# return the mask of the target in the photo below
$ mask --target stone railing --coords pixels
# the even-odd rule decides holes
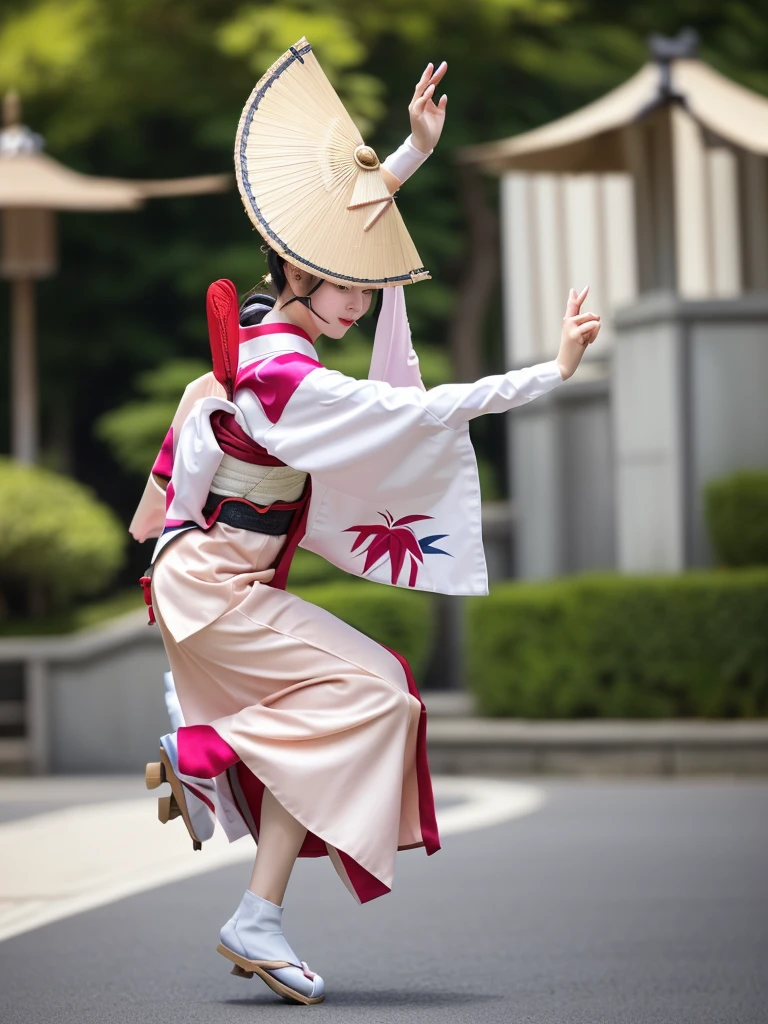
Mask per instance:
[[[5,699],[0,699],[0,772],[74,773],[135,771],[155,753],[156,739],[169,727],[163,699],[162,674],[168,666],[158,627],[148,628],[144,609],[71,636],[0,639],[0,688]]]

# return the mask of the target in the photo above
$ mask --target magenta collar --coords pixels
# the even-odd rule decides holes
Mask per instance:
[[[272,334],[291,334],[302,338],[311,344],[314,344],[308,333],[299,327],[290,323],[287,322],[283,323],[269,323],[252,326],[240,327],[240,343]]]

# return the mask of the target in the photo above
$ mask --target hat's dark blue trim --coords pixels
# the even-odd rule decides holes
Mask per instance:
[[[251,122],[255,111],[269,88],[277,78],[297,60],[304,64],[303,55],[311,51],[312,45],[308,44],[299,49],[291,47],[287,58],[276,67],[270,76],[256,93],[248,111],[241,137],[239,156],[242,185],[246,193],[252,210],[268,236],[276,242],[283,254],[300,262],[303,266],[322,274],[326,274],[339,279],[361,284],[382,285],[412,281],[412,276],[427,272],[423,267],[410,273],[394,277],[378,279],[363,279],[337,273],[329,269],[311,263],[287,247],[283,241],[270,227],[263,216],[250,187],[247,171],[246,148]]]

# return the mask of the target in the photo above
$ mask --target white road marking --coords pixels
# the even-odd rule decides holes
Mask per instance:
[[[545,798],[544,792],[535,786],[498,780],[467,777],[441,777],[433,779],[435,797],[443,799],[460,798],[461,803],[438,811],[438,825],[441,836],[489,827],[533,812],[543,805]]]
[[[219,828],[200,853],[194,853],[182,821],[160,828],[154,814],[155,801],[147,796],[137,799],[124,799],[73,806],[0,825],[0,941],[67,917],[102,906],[131,895],[215,869],[250,860],[255,850],[249,836],[230,845]],[[542,790],[526,784],[479,778],[433,777],[435,798],[462,801],[437,812],[441,836],[489,827],[535,811],[545,802]]]

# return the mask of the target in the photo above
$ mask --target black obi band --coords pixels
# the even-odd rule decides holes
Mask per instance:
[[[217,508],[221,507],[215,521],[238,528],[275,536],[287,534],[295,513],[295,508],[289,509],[271,508],[261,513],[253,504],[241,499],[230,499],[210,491],[203,512],[207,520],[215,513]]]

